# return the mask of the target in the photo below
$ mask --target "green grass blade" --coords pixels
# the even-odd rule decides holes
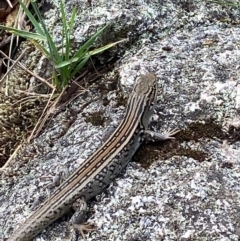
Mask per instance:
[[[58,76],[56,71],[53,71],[53,82],[57,89],[59,90],[60,89]]]
[[[69,59],[70,60],[63,61],[55,66],[57,67],[55,68],[64,68],[62,67],[67,66],[79,61],[85,57],[80,58],[76,57],[73,58]]]
[[[89,38],[91,39],[87,40],[85,44],[79,48],[79,49],[74,55],[72,60],[71,60],[73,64],[71,64],[69,72],[71,73],[75,68],[77,64],[73,63],[76,61],[72,61],[77,57],[80,61],[83,57],[84,59],[87,53],[88,55],[88,50],[89,48],[99,35],[107,28],[109,24],[107,24],[107,25],[99,30],[91,37]]]
[[[75,8],[74,6],[70,21],[69,26],[70,32],[72,32],[75,22],[75,21],[77,10],[76,6]]]
[[[80,47],[78,51],[77,51],[73,57],[82,57],[82,55],[84,55],[92,44],[101,33],[105,30],[108,25],[106,25],[106,26],[96,32],[84,45]]]
[[[62,53],[63,56],[65,53],[64,60],[69,60],[70,43],[70,37],[68,31],[68,26],[66,16],[64,9],[63,1],[61,0],[60,3],[60,7],[62,22],[63,27],[62,28],[62,37],[63,35],[62,44],[62,52],[64,49],[64,38],[65,40],[65,52],[64,54]]]
[[[65,68],[61,68],[60,70],[59,68],[59,74],[60,72],[61,79],[60,79],[58,84],[61,90],[67,83],[68,81],[68,72]]]
[[[64,6],[62,0],[60,2],[60,8],[62,21],[63,25],[64,35],[63,35],[64,37],[66,33],[67,35],[67,30],[68,30],[67,26],[67,22],[66,15],[64,10]]]
[[[48,58],[50,58],[50,55],[48,54],[50,54],[48,50],[45,48],[44,47],[44,46],[40,44],[36,41],[34,39],[30,39],[31,42],[39,49],[41,50],[39,51],[42,51],[44,55]]]
[[[86,58],[87,54],[88,55],[90,56],[95,55],[104,51],[118,44],[119,43],[126,41],[126,39],[125,39],[112,43],[108,44],[104,46],[93,50],[88,52],[84,55],[80,57],[74,57],[66,61],[61,62],[60,64],[56,65],[56,68],[61,68],[65,66],[70,65],[81,60],[81,59]]]
[[[91,56],[95,55],[104,51],[118,44],[119,43],[126,41],[126,39],[125,39],[112,43],[106,45],[101,47],[88,52],[87,54]]]
[[[19,2],[24,11],[35,28],[37,30],[35,31],[42,35],[44,35],[44,31],[40,25],[28,9],[23,3],[22,0],[19,0]]]
[[[35,14],[36,14],[39,21],[42,25],[42,28],[44,32],[45,35],[46,31],[46,27],[44,23],[43,19],[37,5],[35,1],[31,1],[31,4],[34,10]]]
[[[46,29],[46,36],[49,49],[49,54],[51,57],[52,62],[55,64],[61,63],[63,60],[57,49],[57,48],[52,38]]]
[[[19,30],[11,27],[7,27],[2,25],[0,25],[0,29],[6,30],[14,34],[21,36],[21,37],[33,39],[42,41],[46,41],[46,36],[42,35],[38,33],[34,33],[22,30]]]
[[[71,73],[69,70],[70,74],[69,76],[71,80],[78,72],[79,71],[82,69],[87,62],[89,60],[90,56],[86,56],[77,66],[78,67],[75,67],[73,72]]]
[[[53,63],[59,63],[63,60],[57,49],[55,44],[47,29],[43,19],[39,10],[37,6],[36,2],[32,2],[32,6],[39,20],[42,25],[43,30],[46,37],[49,49],[49,55]]]

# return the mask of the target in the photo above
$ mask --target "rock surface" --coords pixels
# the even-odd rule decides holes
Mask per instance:
[[[164,143],[144,144],[123,173],[111,184],[107,190],[90,203],[90,217],[88,221],[97,225],[97,230],[86,235],[88,241],[103,240],[152,240],[216,240],[227,241],[240,239],[240,170],[239,129],[240,87],[239,74],[240,64],[240,31],[238,25],[240,21],[240,11],[236,8],[211,4],[201,1],[146,1],[83,1],[75,0],[68,3],[66,7],[67,11],[71,11],[73,5],[79,6],[78,22],[74,39],[76,43],[83,41],[76,39],[88,32],[95,31],[97,26],[112,21],[114,25],[109,37],[120,36],[129,37],[129,45],[125,54],[121,57],[112,73],[119,71],[119,80],[122,86],[126,86],[125,90],[127,94],[138,75],[155,71],[159,81],[159,94],[153,126],[156,130],[165,131],[171,128],[178,128],[182,131],[177,135],[175,140]],[[106,107],[99,93],[98,84],[108,84],[113,74],[109,73],[100,83],[95,83],[88,91],[72,102],[66,111],[58,115],[51,126],[25,150],[18,162],[8,168],[2,175],[0,191],[0,239],[8,237],[12,232],[54,189],[46,188],[50,181],[43,177],[49,175],[56,176],[63,167],[68,167],[71,172],[101,144],[101,136],[109,121],[119,122],[124,113],[124,106],[117,107],[117,90],[110,90],[106,97],[110,101]],[[72,229],[67,225],[71,215],[67,215],[44,230],[35,240],[70,240]],[[105,126],[97,126],[85,121],[96,113],[101,113]],[[48,13],[56,19],[55,7]],[[58,36],[58,21],[52,31]]]

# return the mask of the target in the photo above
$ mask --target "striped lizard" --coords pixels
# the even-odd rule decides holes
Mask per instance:
[[[147,135],[154,137],[159,140],[174,139],[172,136],[178,132],[176,129],[164,134],[156,133],[148,130],[149,120],[153,113],[157,95],[157,80],[155,74],[149,73],[140,77],[137,81],[129,97],[127,104],[127,108],[125,116],[117,128],[108,138],[99,149],[98,149],[77,168],[53,193],[32,215],[30,215],[22,225],[13,232],[12,236],[8,238],[8,241],[26,241],[31,240],[45,228],[56,220],[69,210],[77,202],[79,213],[75,216],[74,227],[78,229],[84,238],[83,230],[88,231],[92,230],[86,225],[78,225],[86,208],[86,201],[87,201],[101,192],[109,185],[124,168],[130,160]]]

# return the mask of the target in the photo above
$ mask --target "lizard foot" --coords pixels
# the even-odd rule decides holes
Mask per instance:
[[[85,223],[87,224],[75,224],[73,225],[75,230],[77,230],[81,235],[85,241],[86,241],[86,237],[85,236],[84,231],[87,232],[89,232],[97,230],[98,229],[93,226],[94,225],[89,224]]]

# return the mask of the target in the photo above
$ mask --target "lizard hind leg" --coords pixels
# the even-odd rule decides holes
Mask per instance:
[[[87,204],[85,200],[81,198],[79,198],[74,202],[72,206],[75,212],[73,215],[71,219],[71,222],[75,230],[76,231],[81,234],[81,235],[85,241],[86,241],[86,237],[85,236],[84,231],[90,232],[91,231],[95,231],[96,229],[92,224],[84,223],[86,221],[87,217]]]

